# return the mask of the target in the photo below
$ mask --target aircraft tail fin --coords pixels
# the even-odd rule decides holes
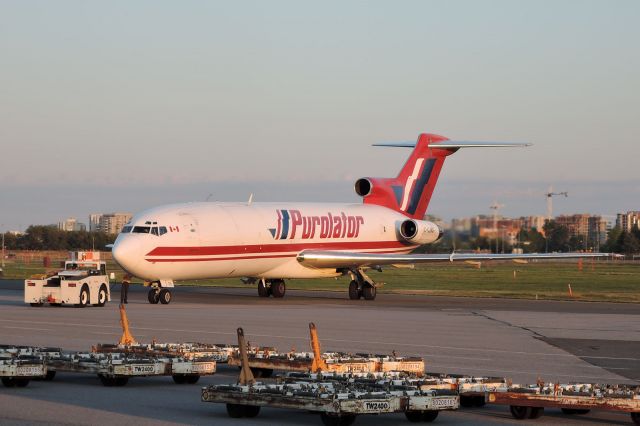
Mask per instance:
[[[423,219],[425,215],[442,167],[446,157],[454,153],[459,149],[464,148],[509,147],[522,147],[531,145],[526,143],[490,142],[452,141],[443,136],[425,133],[420,135],[417,142],[378,143],[373,146],[402,147],[414,148],[411,154],[396,178],[364,178],[356,181],[356,192],[364,196],[364,203],[380,205],[394,209],[410,217],[417,219]]]

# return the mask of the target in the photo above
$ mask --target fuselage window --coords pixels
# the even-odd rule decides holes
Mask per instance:
[[[158,236],[159,235],[158,232],[158,227],[152,227],[151,230],[151,234]]]
[[[149,233],[151,229],[149,226],[135,226],[132,232],[135,233]]]
[[[132,227],[130,226],[124,226],[122,229],[121,233],[130,233],[132,229]]]
[[[159,229],[159,235],[165,235],[163,234],[167,233],[167,228],[164,226],[160,226]]]

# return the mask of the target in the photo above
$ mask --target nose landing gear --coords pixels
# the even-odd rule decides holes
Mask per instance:
[[[165,282],[161,281],[155,281],[149,284],[151,288],[149,289],[148,296],[148,302],[151,304],[169,304],[172,299],[172,294],[170,289],[164,287],[167,286],[173,287],[173,283]]]

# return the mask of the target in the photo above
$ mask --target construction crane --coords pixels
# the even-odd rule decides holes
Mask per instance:
[[[547,219],[548,221],[552,220],[553,214],[553,197],[556,196],[561,196],[568,197],[568,193],[567,191],[559,192],[553,192],[553,188],[554,187],[550,186],[548,192],[545,194],[547,198]]]
[[[493,210],[492,216],[493,218],[493,229],[495,233],[496,249],[496,253],[498,253],[498,235],[497,218],[499,210],[503,207],[504,207],[504,204],[501,204],[494,200],[493,204],[490,207],[491,210]]]

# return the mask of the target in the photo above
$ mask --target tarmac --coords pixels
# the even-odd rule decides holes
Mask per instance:
[[[236,327],[242,326],[250,342],[285,349],[309,350],[307,323],[316,322],[323,350],[354,352],[389,353],[394,350],[399,354],[424,357],[429,372],[509,377],[516,383],[532,383],[539,379],[563,382],[638,383],[640,374],[640,304],[444,297],[379,293],[375,301],[351,301],[341,292],[288,291],[284,299],[259,299],[255,287],[237,289],[201,287],[177,287],[170,305],[150,305],[146,299],[147,289],[131,285],[127,312],[134,336],[140,341],[236,343]],[[134,378],[123,388],[104,388],[95,376],[58,374],[53,382],[31,382],[27,388],[0,388],[0,424],[236,424],[237,420],[228,418],[223,405],[201,403],[199,397],[200,385],[235,381],[237,369],[220,365],[216,376],[203,378],[197,385],[175,385],[170,378]],[[112,301],[104,308],[43,307],[33,308],[23,303],[22,281],[0,281],[0,344],[55,346],[70,350],[89,350],[95,343],[116,343],[121,333],[118,310],[119,286],[112,287]],[[435,421],[439,424],[522,424],[512,418],[506,406],[487,406],[483,408],[442,413]],[[537,424],[631,424],[629,415],[595,411],[585,416],[565,416],[558,410],[548,409]],[[263,409],[256,419],[243,419],[241,424],[322,424],[316,415],[289,410]],[[360,416],[356,424],[391,425],[406,421],[402,415]]]

